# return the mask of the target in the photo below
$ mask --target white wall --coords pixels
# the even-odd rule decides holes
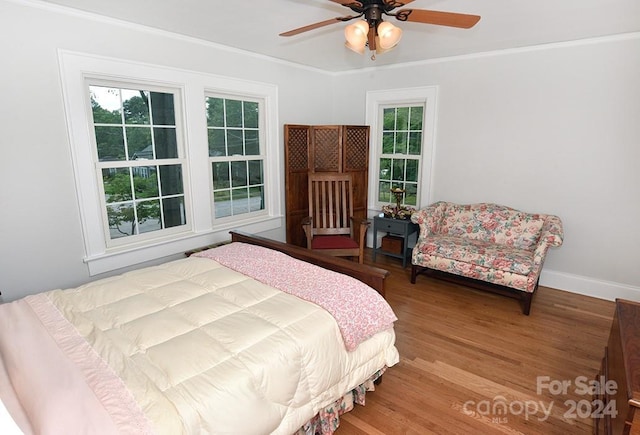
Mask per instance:
[[[640,231],[637,223],[640,215],[640,41],[640,34],[611,38],[553,45],[532,49],[507,51],[396,68],[371,70],[339,77],[334,82],[335,91],[334,118],[353,123],[363,122],[365,114],[364,100],[367,90],[435,85],[439,87],[436,150],[432,199],[466,203],[491,201],[528,211],[559,215],[564,222],[565,241],[562,247],[550,250],[541,280],[541,284],[606,298],[625,297],[640,300]],[[342,100],[354,102],[346,108]]]
[[[74,286],[91,279],[86,266],[65,121],[56,50],[63,49],[151,63],[274,84],[278,86],[280,128],[283,123],[329,124],[364,124],[366,90],[433,85],[440,87],[433,198],[461,202],[494,201],[529,211],[555,213],[564,220],[566,240],[563,246],[550,252],[541,284],[608,298],[621,297],[640,299],[640,270],[637,266],[640,232],[634,224],[640,214],[640,177],[636,168],[640,159],[640,38],[636,35],[626,38],[569,44],[465,58],[331,76],[325,74],[183,38],[107,21],[93,21],[80,14],[61,14],[58,9],[35,7],[0,0],[0,53],[2,57],[0,120],[0,287],[5,301],[45,290]],[[283,240],[283,230],[267,234]]]
[[[4,301],[55,288],[71,287],[102,276],[89,276],[85,262],[81,228],[65,120],[58,62],[58,50],[62,49],[143,62],[278,85],[280,139],[283,123],[329,123],[331,111],[331,97],[324,86],[310,86],[309,83],[330,83],[330,78],[322,72],[294,67],[287,64],[162,33],[111,21],[87,19],[86,15],[61,13],[58,7],[42,7],[40,3],[24,4],[0,0],[0,81],[2,101],[0,105],[0,289]],[[284,224],[281,230],[274,230],[265,235],[284,241]],[[228,238],[226,234],[211,234],[211,239]],[[274,156],[283,168],[283,155]]]

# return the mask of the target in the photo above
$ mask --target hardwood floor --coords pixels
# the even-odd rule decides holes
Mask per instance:
[[[396,331],[400,362],[387,370],[380,385],[366,396],[366,406],[358,406],[351,412],[342,416],[337,435],[362,434],[585,434],[592,432],[591,419],[577,417],[589,411],[591,398],[582,382],[593,380],[599,368],[614,312],[615,303],[540,286],[534,297],[530,316],[523,315],[518,300],[471,289],[420,275],[415,285],[410,284],[410,265],[402,269],[400,260],[379,255],[374,265],[391,271],[386,287],[386,297],[398,317]],[[364,262],[373,265],[370,249]],[[570,383],[562,392],[561,382]]]

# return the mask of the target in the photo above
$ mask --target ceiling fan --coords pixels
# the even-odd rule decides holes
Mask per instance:
[[[400,41],[402,30],[388,22],[383,20],[383,15],[392,16],[398,20],[462,28],[471,28],[480,20],[481,16],[465,14],[419,9],[403,9],[392,12],[397,8],[402,7],[415,0],[330,0],[348,8],[357,14],[322,21],[281,33],[280,36],[288,37],[329,25],[362,17],[363,19],[345,27],[346,46],[360,54],[364,54],[364,47],[368,46],[370,50],[379,53],[390,50]]]

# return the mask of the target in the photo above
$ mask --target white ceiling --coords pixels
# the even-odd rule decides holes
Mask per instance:
[[[378,55],[373,62],[368,51],[362,57],[344,47],[344,28],[348,23],[338,23],[287,38],[278,36],[282,32],[320,21],[353,14],[350,9],[328,0],[145,0],[45,0],[52,3],[173,32],[275,58],[332,72],[417,61],[482,52],[635,32],[640,32],[640,0],[416,0],[405,7],[474,14],[483,17],[473,29],[462,29],[398,21],[388,16],[389,20],[403,29],[403,38],[393,51]]]

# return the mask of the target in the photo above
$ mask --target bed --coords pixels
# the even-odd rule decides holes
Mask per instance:
[[[332,433],[339,423],[339,415],[362,401],[385,370],[398,362],[393,325],[396,317],[384,298],[384,270],[322,255],[298,247],[233,231],[231,243],[194,253],[186,258],[89,283],[73,289],[54,290],[0,305],[0,424],[16,424],[23,433],[59,434],[84,433],[178,434],[183,433],[259,434]]]

